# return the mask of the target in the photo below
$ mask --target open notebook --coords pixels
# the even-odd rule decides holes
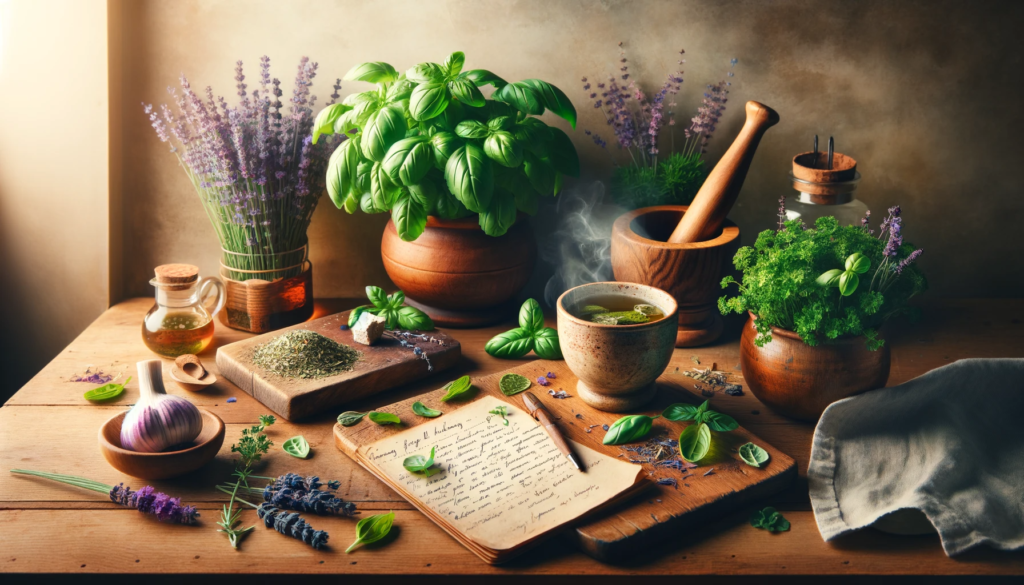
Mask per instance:
[[[584,516],[626,498],[648,485],[641,467],[598,452],[571,441],[572,447],[583,463],[585,472],[577,471],[555,445],[541,425],[525,411],[492,396],[483,396],[474,402],[435,419],[361,447],[355,453],[355,460],[398,492],[443,529],[488,563],[502,563]],[[435,466],[442,471],[429,477],[406,471],[402,460],[413,455],[427,455],[435,447]],[[499,406],[507,407],[507,427],[501,416],[488,413]]]

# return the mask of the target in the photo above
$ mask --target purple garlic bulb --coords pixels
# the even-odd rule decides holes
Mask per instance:
[[[162,452],[173,446],[189,443],[198,437],[202,429],[202,416],[198,408],[186,399],[166,394],[162,377],[162,363],[160,359],[137,362],[140,390],[140,399],[125,416],[122,423],[120,438],[122,447],[132,451],[153,453]]]

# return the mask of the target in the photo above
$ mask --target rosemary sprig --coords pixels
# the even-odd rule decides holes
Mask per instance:
[[[221,519],[217,524],[222,527],[218,531],[226,534],[233,548],[237,548],[240,541],[245,535],[254,530],[255,526],[244,528],[235,528],[240,520],[241,508],[235,508],[235,500],[255,507],[252,503],[238,497],[238,492],[243,486],[246,491],[250,490],[248,483],[249,477],[253,477],[253,466],[259,462],[264,454],[268,452],[273,443],[264,433],[265,428],[275,423],[276,419],[271,415],[260,415],[258,424],[244,430],[238,445],[232,445],[231,452],[240,454],[240,460],[233,475],[237,479],[222,486],[217,486],[217,489],[231,495],[229,502],[223,506]]]

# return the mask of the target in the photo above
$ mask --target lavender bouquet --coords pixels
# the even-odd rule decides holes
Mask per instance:
[[[677,150],[675,143],[675,98],[683,84],[682,57],[677,61],[679,69],[670,73],[661,88],[651,96],[645,92],[631,75],[625,51],[619,42],[619,72],[608,77],[607,81],[591,83],[586,76],[582,78],[583,88],[593,102],[593,108],[601,110],[615,137],[616,146],[630,155],[625,165],[616,164],[611,184],[613,198],[618,205],[632,209],[656,205],[690,203],[706,177],[705,160],[706,148],[725,109],[733,72],[729,71],[726,79],[706,87],[701,105],[684,132],[684,139]],[[595,144],[607,150],[608,143],[598,133],[585,130]],[[661,149],[664,145],[667,125],[668,156],[662,156]],[[739,62],[732,58],[731,67]]]
[[[239,104],[230,106],[223,97],[215,97],[211,87],[205,88],[205,98],[197,95],[184,75],[180,78],[181,90],[167,88],[177,107],[176,113],[165,104],[156,109],[145,102],[143,106],[160,140],[168,143],[192,182],[221,241],[224,265],[232,269],[230,276],[235,280],[288,278],[303,272],[307,227],[325,187],[326,160],[342,138],[332,137],[313,145],[311,134],[316,97],[309,92],[318,66],[306,57],[301,58],[288,108],[281,100],[283,93],[279,79],[270,77],[270,57],[261,57],[259,87],[247,93],[242,61],[238,61],[235,76]],[[340,79],[335,82],[330,105],[339,97]]]

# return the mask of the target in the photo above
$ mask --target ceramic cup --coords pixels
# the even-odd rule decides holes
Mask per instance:
[[[597,409],[610,412],[623,412],[636,409],[648,402],[655,395],[655,380],[663,373],[671,358],[675,343],[678,323],[677,304],[672,295],[660,289],[642,284],[617,282],[599,282],[572,288],[561,295],[556,303],[559,339],[564,358],[571,371],[578,377],[577,393],[584,402]],[[635,298],[637,304],[650,304],[660,308],[666,317],[655,322],[632,325],[602,325],[576,317],[569,311],[588,299],[606,295],[625,295]]]

